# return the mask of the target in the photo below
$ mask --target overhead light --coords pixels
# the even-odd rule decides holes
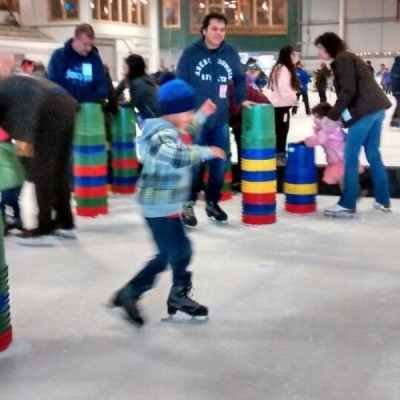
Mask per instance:
[[[95,5],[93,1],[90,3],[90,6],[93,10],[95,7]]]
[[[266,1],[265,0],[262,4],[261,8],[265,11],[268,11],[269,9],[268,5]]]

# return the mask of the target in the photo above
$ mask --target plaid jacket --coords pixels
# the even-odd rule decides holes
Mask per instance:
[[[173,215],[181,212],[182,203],[188,200],[191,185],[191,169],[193,165],[214,157],[212,151],[207,147],[193,145],[189,146],[183,143],[181,135],[173,125],[165,119],[159,118],[146,120],[142,136],[137,140],[143,168],[139,181],[139,202],[142,207],[143,213],[146,218],[158,218]],[[193,133],[200,130],[205,118],[198,115],[197,122],[189,128]]]

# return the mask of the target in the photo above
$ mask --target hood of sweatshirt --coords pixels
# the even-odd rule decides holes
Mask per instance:
[[[93,48],[91,52],[86,56],[80,55],[73,49],[72,44],[73,39],[69,39],[65,44],[63,48],[56,50],[53,54],[49,64],[49,79],[59,84],[81,103],[86,102],[96,102],[107,97],[108,93],[108,83],[105,76],[103,64],[96,48]]]
[[[99,53],[98,48],[94,46],[87,56],[85,56],[81,55],[74,50],[72,46],[73,39],[68,39],[64,44],[64,50],[68,56],[72,57],[76,57],[74,58],[80,60],[86,60],[90,59],[94,57],[99,57]]]
[[[166,120],[162,118],[151,118],[145,120],[144,125],[142,130],[142,134],[137,140],[137,155],[139,160],[143,162],[144,157],[146,153],[150,140],[157,132],[166,130],[170,130],[173,136],[179,136],[178,132],[177,132],[175,127],[171,123]]]

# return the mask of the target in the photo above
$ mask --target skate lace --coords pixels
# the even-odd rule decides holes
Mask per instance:
[[[223,212],[223,211],[219,205],[218,204],[214,204],[214,208],[218,213],[222,214]]]
[[[221,217],[225,215],[226,215],[226,214],[219,205],[218,203],[213,203],[212,206],[213,209],[215,214],[221,216]]]
[[[194,300],[193,301],[194,289],[192,288],[188,289],[186,289],[183,293],[187,301],[188,301],[194,305],[199,305],[199,303]]]
[[[188,204],[185,209],[185,213],[184,211],[185,216],[189,217],[193,217],[195,216],[194,209],[193,205],[192,204]]]

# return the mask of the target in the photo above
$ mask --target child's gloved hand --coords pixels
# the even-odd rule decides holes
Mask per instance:
[[[210,149],[213,153],[215,158],[221,159],[225,160],[226,159],[226,155],[225,150],[224,152],[221,148],[214,146],[209,146]]]
[[[200,110],[204,115],[208,117],[212,115],[216,112],[217,108],[215,103],[214,103],[209,99],[208,99],[201,105]]]

